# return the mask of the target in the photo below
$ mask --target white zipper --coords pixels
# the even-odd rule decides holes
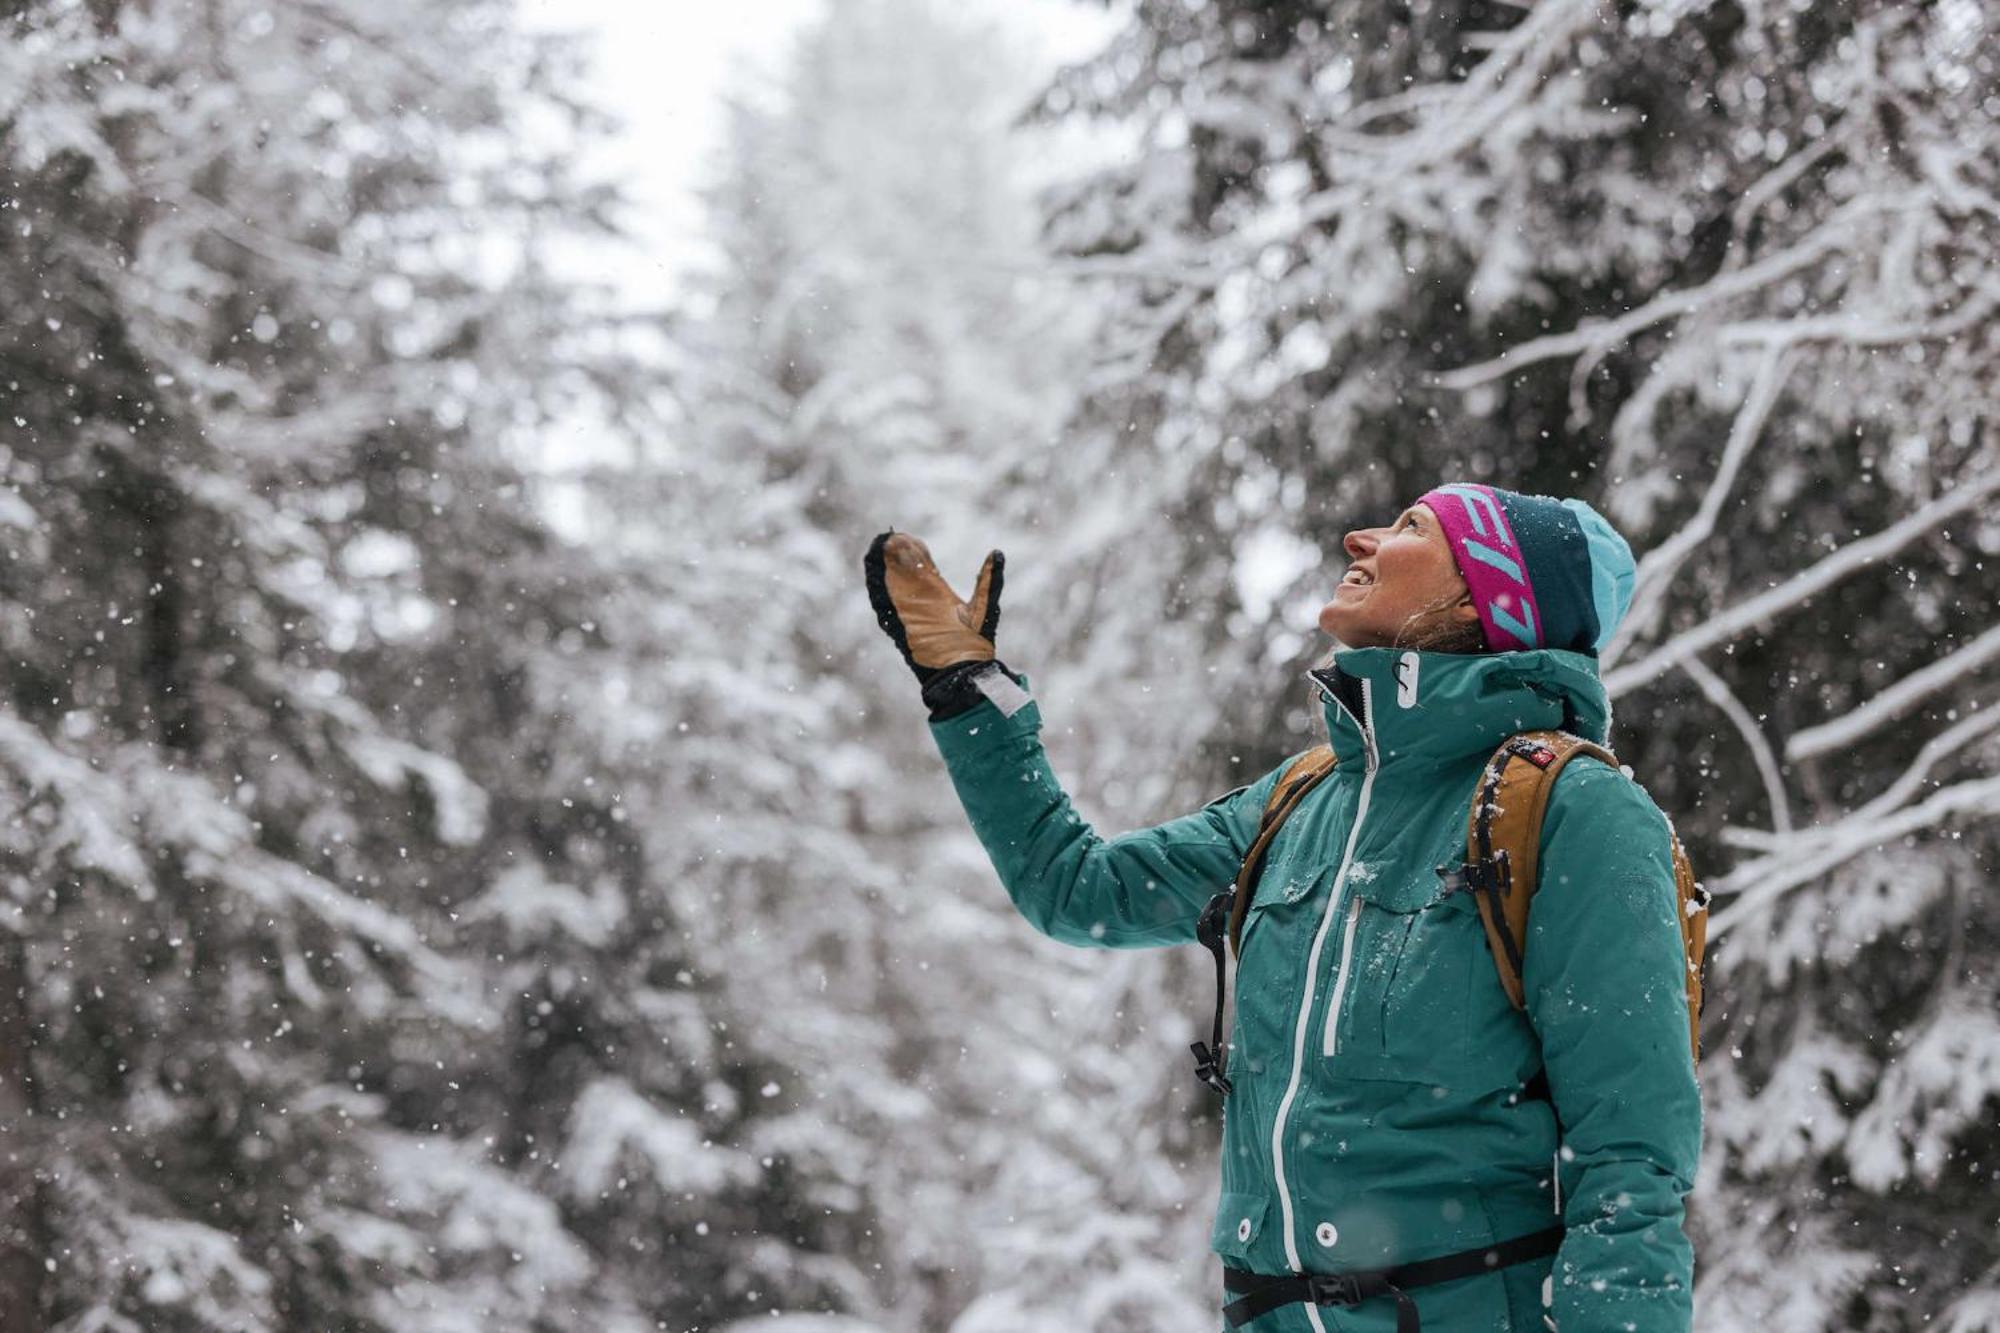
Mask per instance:
[[[1362,900],[1357,896],[1350,896],[1350,904],[1344,931],[1338,971],[1323,1035],[1322,1056],[1330,1058],[1336,1054],[1339,1022],[1344,994],[1347,986],[1354,938]]]
[[[1355,719],[1366,746],[1365,773],[1355,817],[1321,923],[1315,935],[1307,961],[1305,994],[1301,998],[1295,1029],[1294,1054],[1290,1079],[1275,1116],[1272,1139],[1275,1180],[1281,1208],[1286,1258],[1292,1272],[1304,1271],[1294,1235],[1294,1210],[1286,1180],[1283,1139],[1286,1122],[1299,1087],[1311,1014],[1318,964],[1329,927],[1336,914],[1368,806],[1377,764],[1375,741],[1366,719],[1373,716],[1372,681],[1362,678],[1363,717]],[[1306,1311],[1316,1333],[1325,1333],[1316,1305],[1307,1304]],[[1346,944],[1351,946],[1353,923],[1351,917],[1346,932]],[[1340,979],[1345,979],[1345,958]],[[1336,1003],[1341,988],[1336,986]]]

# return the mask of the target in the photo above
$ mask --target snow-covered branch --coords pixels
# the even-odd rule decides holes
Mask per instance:
[[[1737,865],[1711,889],[1719,896],[1734,899],[1712,916],[1708,934],[1711,944],[1736,926],[1765,916],[1783,896],[1859,854],[1961,815],[2000,816],[2000,775],[1963,781],[1941,789],[1921,803],[1873,818],[1851,817],[1830,825],[1815,825],[1774,841],[1767,855]]]
[[[1872,536],[1848,544],[1797,575],[1706,620],[1671,639],[1634,664],[1607,673],[1605,686],[1614,698],[1647,683],[1707,649],[1727,641],[1826,590],[1850,574],[1886,559],[1956,515],[1977,508],[2000,487],[2000,468],[1964,482]]]
[[[1568,51],[1570,41],[1579,31],[1598,22],[1598,6],[1590,0],[1546,0],[1495,43],[1486,58],[1448,96],[1436,101],[1414,126],[1404,133],[1376,136],[1344,132],[1336,126],[1321,141],[1332,150],[1376,160],[1364,163],[1348,163],[1344,175],[1357,168],[1389,181],[1444,162],[1487,134],[1547,83],[1550,62]],[[1347,126],[1380,119],[1386,105],[1398,112],[1409,109],[1411,98],[1400,93],[1356,109],[1346,120]]]
[[[1855,346],[1870,347],[1957,337],[1978,325],[2000,305],[2000,280],[1988,278],[1952,312],[1917,321],[1889,322],[1866,311],[1850,311],[1836,315],[1785,320],[1740,321],[1725,325],[1716,334],[1723,345],[1761,344],[1777,348],[1809,342],[1835,341]]]
[[[1382,190],[1420,178],[1479,142],[1546,87],[1551,68],[1569,49],[1577,34],[1598,22],[1598,7],[1589,0],[1550,0],[1533,8],[1527,19],[1502,36],[1465,81],[1449,88],[1421,85],[1357,107],[1336,126],[1322,127],[1317,136],[1321,149],[1336,161],[1340,183],[1270,212],[1258,223],[1210,245],[1166,248],[1157,245],[1126,255],[1081,257],[1056,262],[1054,272],[1077,277],[1119,276],[1162,280],[1198,291],[1212,291],[1231,274],[1250,265],[1271,246],[1290,244],[1355,207],[1386,204]],[[1367,134],[1358,127],[1384,118],[1416,113],[1409,129],[1387,134]]]
[[[1125,254],[1064,257],[1052,261],[1045,267],[1020,260],[993,261],[989,266],[1006,268],[1022,272],[1083,279],[1109,277],[1159,280],[1198,291],[1212,290],[1227,275],[1222,267],[1210,263],[1200,252],[1178,248],[1153,247]]]
[[[1774,827],[1779,834],[1788,833],[1792,827],[1788,800],[1780,767],[1768,740],[1755,718],[1722,678],[1697,658],[1689,658],[1681,664],[1683,669],[1697,684],[1708,699],[1724,712],[1746,742],[1764,784]]]
[[[1675,575],[1689,555],[1712,536],[1724,503],[1752,447],[1759,438],[1795,362],[1781,349],[1773,346],[1760,363],[1744,403],[1736,415],[1720,461],[1696,514],[1676,533],[1647,553],[1637,566],[1632,604],[1601,658],[1602,670],[1612,669],[1637,634],[1650,631]]]
[[[1956,753],[1977,740],[2000,729],[2000,705],[1989,705],[1979,711],[1959,720],[1926,743],[1912,762],[1890,787],[1855,812],[1857,817],[1874,818],[1900,807],[1923,785],[1938,762]]]
[[[1903,806],[1923,786],[1938,763],[1995,731],[2000,731],[2000,705],[1989,704],[1961,718],[1928,740],[1901,774],[1875,798],[1840,818],[1876,819]],[[1782,831],[1726,826],[1720,831],[1723,844],[1765,854],[1782,843],[1788,835]]]
[[[1868,702],[1834,720],[1793,734],[1786,743],[1785,756],[1792,763],[1814,758],[1857,741],[1887,723],[1906,714],[1924,700],[2000,658],[2000,627],[1994,627],[1957,649],[1873,696]]]
[[[1751,225],[1762,210],[1804,176],[1806,172],[1830,155],[1847,147],[1847,123],[1843,120],[1804,148],[1781,162],[1744,192],[1731,212],[1730,224],[1733,242],[1724,261],[1725,270],[1740,268],[1748,259],[1750,248],[1748,241]]]
[[[197,192],[191,191],[180,196],[174,203],[202,227],[308,282],[327,278],[342,286],[358,288],[379,276],[379,271],[335,252],[301,243],[238,216]]]
[[[1760,289],[1816,263],[1848,242],[1859,210],[1845,210],[1793,246],[1692,288],[1666,293],[1616,318],[1585,321],[1571,331],[1533,339],[1486,361],[1435,374],[1432,379],[1440,387],[1459,390],[1471,388],[1540,362],[1568,357],[1618,345],[1644,329]]]

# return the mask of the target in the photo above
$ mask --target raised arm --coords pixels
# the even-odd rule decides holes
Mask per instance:
[[[1077,812],[1049,766],[1038,735],[1041,724],[1038,706],[1025,692],[1025,679],[1010,678],[994,694],[963,714],[930,724],[960,799],[1002,883],[1021,914],[1039,930],[1062,942],[1083,947],[1142,947],[1195,942],[1195,924],[1208,898],[1231,884],[1254,836],[1265,800],[1282,773],[1282,767],[1182,818],[1108,838],[1100,837]]]
[[[1618,1329],[1641,1333],[1688,1333],[1692,1320],[1693,1253],[1683,1227],[1684,1201],[1695,1177],[1701,1134],[1700,1094],[1689,1044],[1684,969],[1667,820],[1637,784],[1599,763],[1581,761],[1566,768],[1557,781],[1544,823],[1539,885],[1531,906],[1523,979],[1529,1016],[1539,1034],[1563,1145],[1558,1173],[1567,1233],[1552,1270],[1552,1321],[1561,1333]]]
[[[1254,836],[1264,801],[1281,774],[1279,769],[1185,817],[1109,839],[1100,838],[1077,813],[1050,769],[1038,738],[1040,715],[1021,678],[1006,670],[994,650],[1005,564],[999,551],[988,555],[969,603],[949,589],[923,543],[909,534],[890,531],[877,536],[863,559],[864,575],[877,619],[921,684],[933,732],[964,807],[1012,901],[1031,923],[1053,938],[1084,947],[1135,947],[1193,942],[1199,913],[1211,896],[1230,884]]]

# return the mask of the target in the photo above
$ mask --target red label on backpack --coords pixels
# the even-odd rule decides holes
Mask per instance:
[[[1514,753],[1544,770],[1556,761],[1557,755],[1555,750],[1545,745],[1523,741],[1511,747]]]

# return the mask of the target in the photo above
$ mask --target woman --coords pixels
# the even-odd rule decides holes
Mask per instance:
[[[1342,647],[1314,679],[1338,765],[1292,815],[1273,845],[1241,931],[1215,1249],[1229,1273],[1231,1300],[1285,1275],[1398,1272],[1399,1295],[1378,1279],[1277,1283],[1252,1333],[1559,1329],[1564,1333],[1686,1333],[1691,1319],[1692,1250],[1680,1226],[1699,1151],[1700,1121],[1667,820],[1633,780],[1594,760],[1561,768],[1546,812],[1524,964],[1525,1012],[1509,1005],[1469,894],[1451,892],[1435,868],[1460,861],[1474,781],[1498,744],[1513,732],[1558,727],[1602,743],[1610,713],[1594,660],[1629,602],[1633,568],[1629,547],[1588,505],[1470,484],[1431,490],[1390,525],[1346,534],[1350,565],[1318,622]],[[1103,840],[1074,811],[1043,757],[1038,706],[993,654],[1004,560],[990,555],[968,605],[951,592],[916,539],[885,532],[864,561],[877,616],[922,682],[936,740],[969,817],[1015,905],[1039,930],[1075,946],[1136,947],[1194,942],[1201,908],[1234,878],[1283,767],[1179,820]],[[1410,1264],[1468,1254],[1449,1279],[1412,1286]]]

